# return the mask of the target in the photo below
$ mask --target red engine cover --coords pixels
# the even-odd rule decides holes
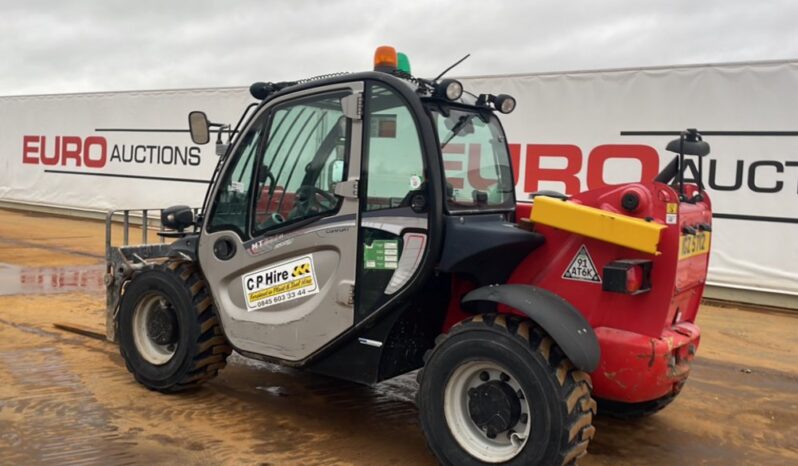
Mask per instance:
[[[680,387],[689,369],[689,361],[697,348],[700,332],[694,323],[704,288],[709,251],[680,255],[682,231],[711,230],[711,203],[705,193],[700,202],[679,202],[678,193],[665,184],[653,182],[612,186],[576,194],[571,200],[585,205],[656,222],[668,226],[662,231],[658,248],[661,254],[655,256],[542,225],[534,225],[534,229],[545,236],[546,243],[531,253],[514,271],[509,282],[535,285],[556,293],[578,308],[596,331],[602,350],[600,367],[592,373],[595,393],[598,397],[628,402],[646,401],[663,396]],[[574,260],[584,260],[586,254],[600,279],[604,266],[613,261],[625,259],[644,259],[653,261],[650,291],[635,295],[603,291],[601,282],[575,278],[566,273]],[[622,196],[633,192],[639,199],[637,207],[631,211],[622,207]],[[528,219],[534,204],[524,203],[517,207],[517,219]],[[691,200],[698,187],[686,185],[686,197]]]

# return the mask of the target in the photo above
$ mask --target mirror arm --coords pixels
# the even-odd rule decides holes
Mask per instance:
[[[673,156],[669,162],[659,173],[653,181],[668,184],[675,178],[678,167],[678,156]]]
[[[222,133],[230,130],[230,124],[225,124],[213,123],[209,122],[209,128],[212,127],[218,128],[217,134],[216,145],[216,155],[221,157],[226,153],[229,146],[232,135],[228,133],[228,142],[229,143],[225,144],[222,139]]]
[[[678,177],[679,187],[679,197],[680,201],[683,201],[685,197],[684,194],[684,148],[685,132],[680,133],[680,140],[679,163]]]
[[[209,122],[208,124],[209,128],[218,128],[217,135],[217,143],[222,143],[222,134],[225,130],[229,130],[230,129],[230,125],[229,124],[225,124]]]
[[[698,196],[701,197],[703,190],[703,156],[699,156],[698,159],[698,178],[697,182],[698,188]],[[699,140],[701,140],[700,137]]]

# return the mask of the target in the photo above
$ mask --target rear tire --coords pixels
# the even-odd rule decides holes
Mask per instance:
[[[226,359],[232,350],[220,328],[215,306],[204,279],[194,263],[184,261],[168,261],[163,264],[149,265],[136,274],[127,285],[121,300],[117,321],[120,351],[128,369],[139,383],[151,389],[163,392],[175,392],[195,387],[216,376],[226,363]]]
[[[442,464],[459,466],[495,464],[512,465],[570,465],[586,454],[588,445],[595,432],[592,422],[597,403],[590,397],[591,385],[589,374],[574,368],[553,340],[531,322],[501,315],[484,315],[469,319],[453,327],[449,333],[438,337],[435,348],[426,354],[424,369],[419,372],[419,389],[417,400],[421,423],[431,450]],[[456,396],[458,386],[465,395]]]

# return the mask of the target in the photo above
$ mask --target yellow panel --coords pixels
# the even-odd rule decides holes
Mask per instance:
[[[595,239],[656,255],[660,254],[657,249],[661,231],[667,227],[663,225],[571,202],[538,195],[535,199],[530,219],[531,221]]]

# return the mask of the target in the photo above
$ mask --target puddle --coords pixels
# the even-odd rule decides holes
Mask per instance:
[[[104,281],[105,267],[101,265],[61,267],[22,267],[9,264],[0,264],[0,295],[41,294],[64,293],[74,291],[103,292],[105,288]]]
[[[257,386],[256,389],[270,394],[274,396],[280,397],[284,397],[289,396],[289,394],[284,387],[278,386]]]

